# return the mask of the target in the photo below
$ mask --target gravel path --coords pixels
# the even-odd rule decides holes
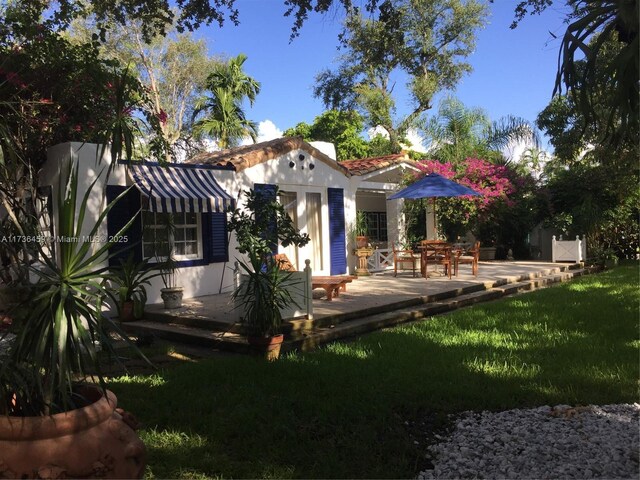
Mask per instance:
[[[532,409],[517,409],[497,413],[485,412],[479,413],[467,412],[460,417],[453,432],[447,437],[435,437],[442,442],[428,447],[428,456],[433,457],[434,469],[421,472],[417,479],[464,478],[571,479],[588,479],[597,478],[616,479],[639,478],[639,452],[640,404],[634,404],[576,407],[561,405],[552,408],[548,406]]]

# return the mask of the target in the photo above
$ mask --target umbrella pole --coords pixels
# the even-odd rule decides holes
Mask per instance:
[[[437,225],[436,206],[436,197],[433,197],[433,207],[434,227],[434,240],[438,240],[438,229]]]

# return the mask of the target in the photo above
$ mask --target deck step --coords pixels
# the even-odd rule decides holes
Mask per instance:
[[[223,331],[213,331],[172,323],[161,323],[142,320],[123,324],[123,328],[129,333],[136,335],[150,335],[168,340],[196,345],[203,347],[212,348],[240,353],[248,353],[248,346],[245,336],[235,333]]]
[[[593,270],[565,265],[530,274],[480,283],[457,289],[402,301],[380,307],[370,308],[358,311],[322,317],[311,320],[293,320],[285,323],[283,351],[299,350],[307,351],[329,342],[409,322],[422,320],[438,314],[511,295],[534,290],[590,273]],[[230,324],[201,317],[178,317],[160,312],[153,312],[144,320],[122,324],[126,330],[136,335],[150,335],[176,342],[188,343],[210,348],[247,354],[248,346],[244,330],[239,323]]]

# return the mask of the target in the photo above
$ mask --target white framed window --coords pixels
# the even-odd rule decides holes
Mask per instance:
[[[173,258],[178,261],[203,259],[201,214],[192,212],[159,213],[143,211],[143,257],[159,261],[165,260],[169,254],[169,245],[173,243]]]

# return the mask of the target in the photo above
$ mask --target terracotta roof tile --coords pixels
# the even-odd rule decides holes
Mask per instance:
[[[344,161],[340,164],[347,168],[352,175],[360,176],[383,169],[387,167],[403,163],[414,163],[405,153],[400,153],[377,157]]]
[[[298,149],[305,150],[319,160],[333,168],[348,176],[350,175],[349,171],[339,163],[329,157],[308,143],[303,141],[301,137],[284,137],[268,141],[215,152],[202,152],[187,160],[186,163],[195,164],[203,164],[232,167],[237,172],[265,162]]]

